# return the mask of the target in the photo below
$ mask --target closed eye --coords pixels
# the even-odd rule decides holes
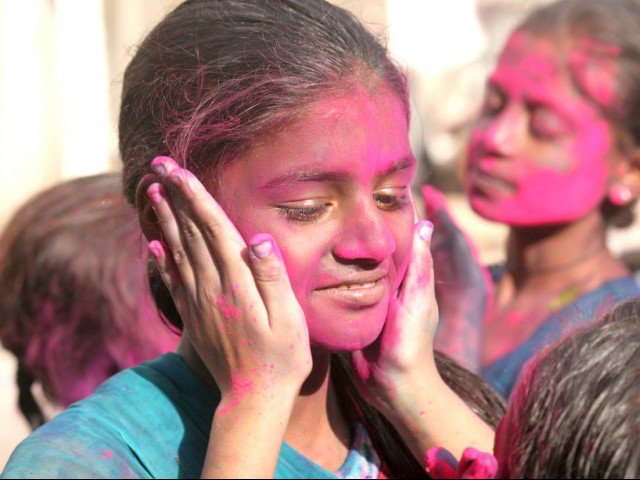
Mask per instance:
[[[285,205],[281,205],[276,207],[281,214],[284,215],[287,220],[295,222],[312,222],[317,220],[323,216],[328,209],[328,205],[326,204],[317,205],[308,207]]]
[[[402,209],[410,203],[408,192],[408,187],[403,187],[401,188],[397,188],[375,193],[374,198],[378,207],[386,211],[397,211]]]

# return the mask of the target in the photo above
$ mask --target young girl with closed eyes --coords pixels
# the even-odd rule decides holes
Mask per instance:
[[[494,431],[444,383],[436,367],[432,343],[437,320],[429,242],[432,224],[417,219],[409,187],[416,166],[408,141],[409,113],[405,78],[374,38],[346,11],[319,0],[189,0],[174,10],[146,37],[125,72],[119,130],[127,198],[136,205],[153,262],[150,273],[155,301],[169,321],[184,330],[177,352],[113,377],[87,400],[76,405],[28,438],[12,456],[4,476],[269,477],[365,478],[425,475],[425,451],[438,444],[458,455],[469,445],[489,452]]]

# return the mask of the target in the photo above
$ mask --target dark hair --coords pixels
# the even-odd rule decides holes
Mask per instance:
[[[500,463],[500,475],[512,478],[637,478],[640,473],[640,298],[619,304],[597,324],[576,332],[542,353],[527,364],[513,392],[507,413],[497,432],[496,447],[502,442],[506,447],[495,449]]]
[[[125,71],[119,125],[119,146],[124,168],[124,188],[126,197],[133,203],[137,186],[155,156],[168,155],[201,178],[211,175],[226,161],[233,159],[265,136],[298,119],[309,105],[328,92],[347,92],[361,85],[373,91],[384,87],[394,92],[403,103],[408,118],[409,112],[406,76],[389,58],[385,49],[350,13],[323,0],[188,0],[180,5],[157,25],[144,40]]]
[[[157,155],[169,155],[210,185],[215,185],[215,175],[224,163],[233,160],[265,137],[301,118],[309,107],[328,93],[347,93],[363,87],[374,94],[383,89],[394,93],[403,104],[408,119],[409,115],[407,87],[404,73],[390,60],[385,49],[350,13],[323,0],[188,0],[179,6],[158,24],[143,41],[125,72],[119,126],[119,145],[124,168],[124,192],[130,202],[134,203],[136,189],[144,174],[150,172],[150,163]],[[368,424],[374,438],[386,439],[384,445],[378,444],[380,456],[394,475],[425,475],[424,471],[395,433],[382,421]],[[174,325],[181,327],[181,321],[169,294],[152,264],[149,274],[153,294],[159,308]],[[337,373],[347,383],[351,381],[349,369]],[[353,400],[351,409],[358,408]]]
[[[503,397],[496,392],[486,381],[476,374],[459,365],[454,359],[443,353],[435,351],[435,359],[437,368],[443,380],[475,413],[495,430],[506,412],[506,403]]]
[[[141,234],[135,213],[121,195],[121,175],[103,174],[69,181],[55,186],[33,197],[16,212],[0,237],[0,338],[4,346],[17,357],[21,408],[34,427],[43,420],[29,391],[34,380],[41,383],[44,393],[56,404],[66,406],[88,395],[107,378],[122,369],[151,358],[166,350],[155,337],[160,318],[146,283],[145,262],[141,247]]]

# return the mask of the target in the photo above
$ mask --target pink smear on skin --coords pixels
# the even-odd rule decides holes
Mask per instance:
[[[218,308],[225,320],[225,326],[228,332],[232,331],[231,330],[233,321],[241,320],[242,314],[238,308],[230,302],[226,295],[220,295],[217,300]]]
[[[105,450],[103,455],[99,458],[105,460],[114,458],[113,457],[113,455],[111,451],[109,450]]]
[[[598,207],[606,196],[609,171],[608,156],[612,150],[611,128],[587,98],[575,88],[566,70],[560,67],[568,62],[557,50],[551,41],[532,37],[517,31],[509,40],[489,83],[503,95],[500,111],[485,111],[474,128],[470,142],[465,184],[472,208],[485,218],[515,226],[546,225],[573,222]],[[607,84],[612,88],[614,80],[611,73],[604,72],[598,81],[601,91]],[[529,71],[533,63],[539,67],[536,72]],[[599,95],[608,96],[602,90]],[[548,68],[539,68],[545,63]]]
[[[233,374],[231,377],[231,390],[230,395],[231,401],[226,405],[217,409],[215,413],[224,415],[230,412],[240,404],[243,398],[255,390],[254,380],[248,377],[238,374]],[[267,377],[273,379],[275,369],[275,365],[266,363],[259,367],[255,368],[250,371],[253,373],[259,373],[263,378]]]
[[[234,305],[230,303],[228,299],[225,295],[218,296],[217,302],[220,313],[228,320],[239,320],[242,316],[240,310]]]
[[[227,405],[216,410],[216,414],[224,415],[230,412],[239,405],[243,397],[245,396],[253,390],[254,383],[250,378],[246,378],[239,375],[231,375],[231,396],[232,400]]]

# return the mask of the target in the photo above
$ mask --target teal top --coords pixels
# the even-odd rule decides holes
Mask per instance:
[[[588,292],[558,311],[549,315],[533,334],[527,340],[512,351],[497,359],[481,369],[481,374],[484,378],[495,390],[506,398],[509,397],[516,383],[519,374],[528,360],[546,347],[558,341],[564,336],[577,329],[593,324],[605,313],[618,303],[633,298],[640,296],[640,287],[634,277],[629,276],[607,282],[594,291]]]
[[[123,371],[106,381],[90,397],[77,403],[37,430],[21,443],[13,453],[0,478],[200,478],[207,448],[213,415],[220,398],[219,392],[203,383],[178,355],[169,353],[154,360]],[[359,423],[355,428],[353,445],[345,463],[337,473],[328,472],[283,442],[276,471],[276,478],[374,478],[378,476],[380,463],[364,427]]]

